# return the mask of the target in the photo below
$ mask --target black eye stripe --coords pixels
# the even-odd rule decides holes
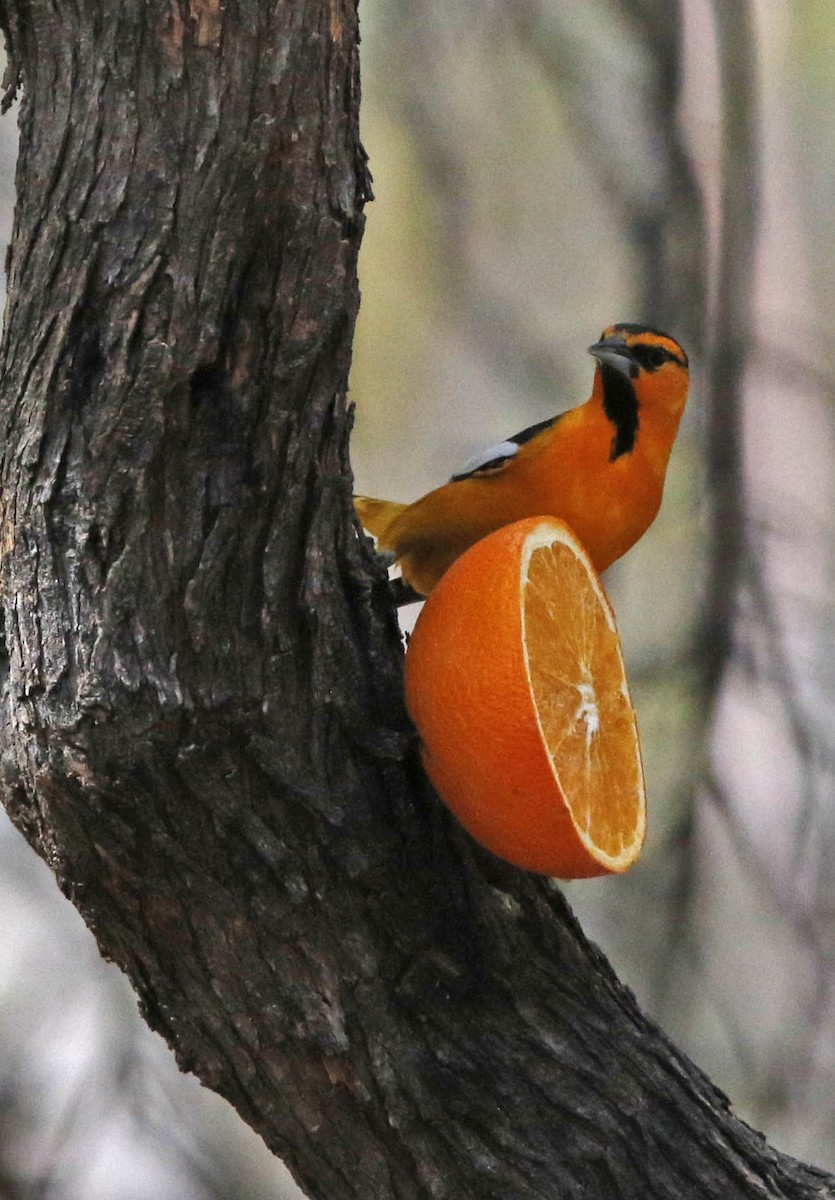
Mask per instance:
[[[630,346],[630,354],[639,365],[644,369],[651,372],[657,369],[667,362],[674,361],[683,366],[685,365],[679,357],[661,345],[650,345],[641,343]]]
[[[637,345],[631,348],[632,355],[641,365],[649,369],[657,368],[665,362],[668,357],[667,352],[662,348],[657,346]]]

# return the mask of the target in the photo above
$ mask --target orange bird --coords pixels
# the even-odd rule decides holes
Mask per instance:
[[[597,359],[591,396],[584,404],[535,425],[477,455],[447,483],[409,504],[358,496],[353,499],[361,524],[376,538],[379,551],[390,553],[400,566],[404,582],[419,595],[427,595],[454,560],[479,539],[502,526],[530,516],[560,517],[572,528],[600,572],[629,550],[653,522],[660,507],[667,465],[687,396],[689,375],[687,354],[673,337],[649,327],[624,323],[608,326],[588,351]]]

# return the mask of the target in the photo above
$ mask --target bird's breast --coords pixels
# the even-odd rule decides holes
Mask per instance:
[[[611,459],[611,424],[593,430],[585,429],[583,437],[570,438],[532,466],[531,490],[543,514],[558,516],[570,525],[589,553],[596,568],[601,571],[623,554],[639,539],[653,521],[659,509],[663,488],[663,473],[641,446],[639,437],[632,451]]]

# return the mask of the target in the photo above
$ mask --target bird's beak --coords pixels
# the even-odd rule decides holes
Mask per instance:
[[[611,337],[602,340],[590,346],[587,351],[602,363],[610,366],[625,375],[629,376],[635,364],[629,348],[624,340],[620,337]]]

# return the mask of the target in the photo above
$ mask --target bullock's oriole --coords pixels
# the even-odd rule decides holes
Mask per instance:
[[[455,559],[477,540],[502,526],[529,516],[555,516],[567,521],[586,548],[597,570],[601,572],[630,548],[650,526],[660,506],[668,460],[688,394],[688,357],[676,340],[663,332],[639,325],[622,323],[607,327],[589,351],[597,360],[591,397],[584,404],[535,425],[477,455],[447,483],[408,505],[356,495],[354,503],[362,524],[377,540],[379,550],[391,553],[400,565],[404,581],[420,595],[427,595]]]

